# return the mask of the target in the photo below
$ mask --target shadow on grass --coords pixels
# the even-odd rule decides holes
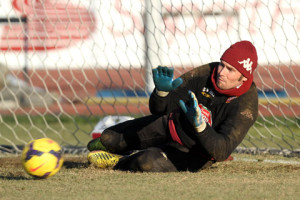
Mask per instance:
[[[84,168],[88,168],[90,164],[87,162],[83,162],[69,161],[65,161],[63,165],[63,167],[65,167],[66,169],[79,168],[77,169]]]
[[[16,176],[8,175],[6,176],[0,175],[0,180],[34,180],[32,178],[23,176]]]

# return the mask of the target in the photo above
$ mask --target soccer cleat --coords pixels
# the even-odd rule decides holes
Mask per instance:
[[[103,145],[100,140],[100,136],[99,138],[94,139],[89,142],[87,146],[87,147],[89,151],[102,150],[106,151],[107,150]]]
[[[122,156],[120,155],[113,154],[105,151],[101,151],[101,150],[99,151],[93,151],[88,154],[88,161],[92,164],[100,168],[108,168],[113,167],[117,164],[119,160]]]

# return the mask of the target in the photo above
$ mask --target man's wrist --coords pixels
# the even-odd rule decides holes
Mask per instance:
[[[165,91],[160,91],[157,89],[155,89],[157,95],[161,97],[165,97],[170,93]]]
[[[203,132],[206,127],[206,123],[203,121],[201,125],[197,127],[195,127],[195,129],[199,134],[200,132],[201,134],[202,130]]]

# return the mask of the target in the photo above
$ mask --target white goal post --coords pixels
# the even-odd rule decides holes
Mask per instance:
[[[175,77],[189,70],[203,64],[219,60],[220,56],[230,45],[240,40],[249,40],[256,46],[259,56],[258,65],[254,80],[257,84],[259,95],[259,118],[236,151],[249,153],[258,152],[279,153],[290,156],[300,154],[300,16],[300,1],[282,0],[237,0],[233,1],[217,0],[212,1],[186,0],[113,0],[109,1],[101,0],[37,0],[33,1],[21,0],[13,0],[0,2],[0,152],[19,153],[23,145],[33,139],[41,137],[50,137],[66,148],[84,150],[98,121],[107,116],[124,116],[137,117],[149,114],[148,101],[149,95],[153,88],[151,69],[159,65],[175,67]]]

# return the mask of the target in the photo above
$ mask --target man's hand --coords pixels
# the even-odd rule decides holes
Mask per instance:
[[[206,125],[205,121],[204,123],[202,117],[201,110],[198,105],[198,101],[195,95],[192,91],[189,91],[189,104],[185,104],[183,100],[179,100],[179,103],[181,108],[185,114],[190,123],[191,123],[196,130],[197,132],[201,132],[205,129]]]
[[[158,66],[157,68],[153,69],[152,70],[153,78],[155,86],[158,91],[169,92],[175,89],[182,84],[183,80],[180,78],[173,80],[174,69],[166,67]]]

